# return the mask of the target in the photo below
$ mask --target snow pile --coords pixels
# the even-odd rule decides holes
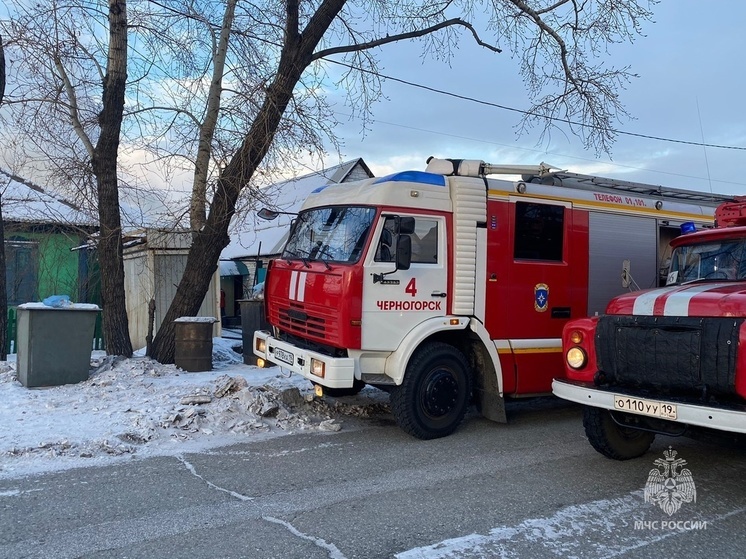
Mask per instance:
[[[224,339],[215,338],[212,372],[187,373],[172,365],[163,365],[145,357],[126,359],[109,357],[94,353],[90,378],[82,383],[39,389],[27,389],[17,381],[14,362],[0,362],[0,422],[5,426],[0,432],[0,478],[35,472],[100,463],[117,457],[164,455],[198,451],[212,447],[243,442],[252,437],[264,437],[299,431],[335,431],[341,429],[347,418],[388,414],[387,394],[368,387],[359,396],[336,399],[315,397],[310,383],[296,374],[289,378],[280,368],[263,369],[242,364],[242,356],[233,351]]]

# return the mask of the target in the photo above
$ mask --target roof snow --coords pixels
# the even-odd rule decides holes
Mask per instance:
[[[268,199],[275,199],[272,209],[287,212],[297,213],[305,200],[312,191],[319,187],[334,183],[348,182],[373,177],[373,175],[361,157],[347,162],[283,182],[277,183],[263,189],[264,196]],[[231,231],[231,241],[221,254],[221,260],[225,260],[275,254],[279,252],[289,230],[293,215],[281,215],[272,222],[259,220],[253,212],[232,223]]]
[[[2,203],[2,217],[5,222],[45,223],[66,224],[80,226],[95,226],[98,222],[65,199],[53,195],[31,182],[1,170],[0,171],[0,195]]]

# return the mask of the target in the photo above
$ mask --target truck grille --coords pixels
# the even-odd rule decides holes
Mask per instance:
[[[600,318],[597,326],[595,344],[598,368],[603,372],[608,382],[614,385],[657,389],[663,392],[687,392],[703,394],[735,394],[735,373],[740,327],[744,319],[722,318],[605,316]]]
[[[297,336],[314,338],[329,343],[333,343],[339,339],[339,322],[334,309],[315,308],[309,305],[288,302],[284,304],[280,303],[273,309],[271,321],[284,331]]]

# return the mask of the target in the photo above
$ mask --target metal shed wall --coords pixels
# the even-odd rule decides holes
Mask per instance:
[[[187,256],[186,252],[161,252],[154,252],[155,288],[155,298],[156,304],[155,323],[160,325],[167,310],[174,297],[186,265]],[[198,316],[212,316],[220,319],[219,300],[219,276],[217,270],[212,278],[207,294],[199,310]],[[219,327],[216,323],[213,335],[219,335]]]
[[[145,348],[148,325],[148,305],[151,298],[155,299],[156,308],[154,324],[154,335],[156,334],[166,312],[172,301],[186,264],[187,254],[185,249],[167,250],[151,250],[147,244],[124,254],[126,301],[129,325],[129,333],[134,349]],[[211,316],[220,319],[219,300],[220,295],[219,274],[217,270],[213,276],[206,296],[199,310],[199,316]],[[221,336],[221,325],[218,321],[214,326],[213,336]]]

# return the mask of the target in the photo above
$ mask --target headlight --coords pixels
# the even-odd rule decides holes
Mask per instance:
[[[582,348],[578,347],[572,347],[567,351],[566,356],[566,361],[569,366],[574,369],[581,369],[586,365],[587,361],[587,356],[585,352]]]
[[[257,338],[255,344],[256,342],[256,350],[262,353],[266,353],[266,340],[259,338]]]
[[[314,375],[323,378],[325,374],[325,363],[312,357],[311,362],[310,372]]]

